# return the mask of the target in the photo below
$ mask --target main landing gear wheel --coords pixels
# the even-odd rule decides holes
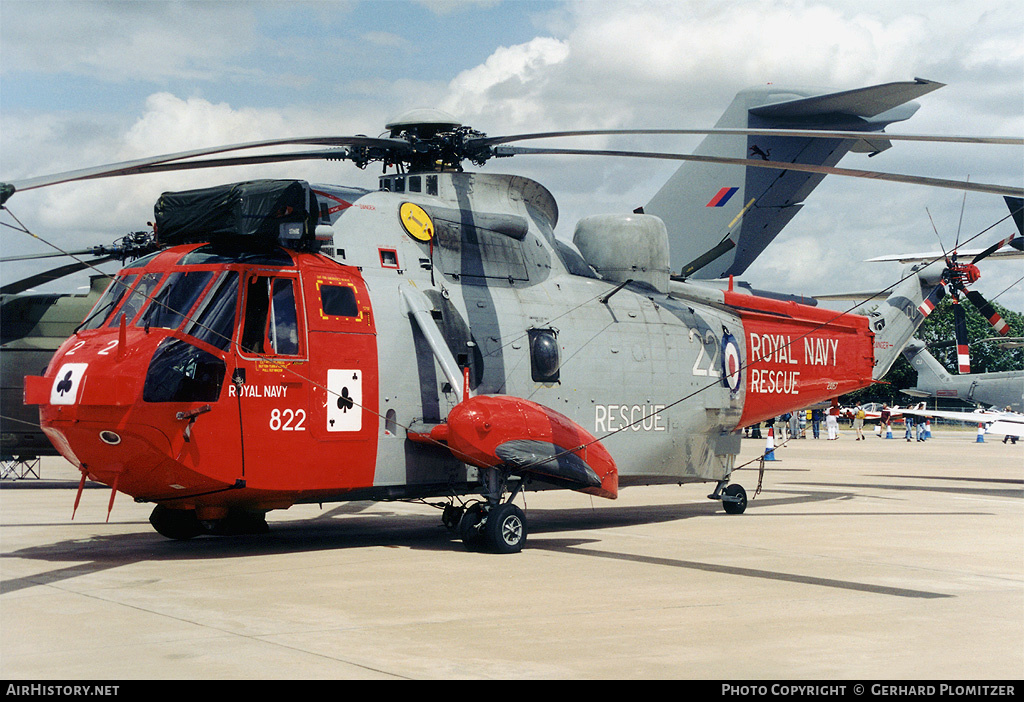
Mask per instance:
[[[513,504],[504,503],[494,506],[489,512],[484,526],[485,542],[489,549],[498,553],[515,553],[521,551],[526,539],[527,531],[525,515],[522,510]]]
[[[747,504],[747,496],[743,487],[738,484],[730,484],[724,489],[722,497],[722,505],[727,514],[741,514],[745,511]]]
[[[195,510],[171,509],[158,504],[154,509],[149,518],[150,523],[159,534],[167,538],[177,540],[188,540],[206,532],[205,527],[197,518]]]
[[[527,530],[525,514],[519,507],[510,503],[500,503],[488,508],[482,503],[477,503],[466,509],[458,525],[458,533],[466,548],[471,551],[486,551],[505,554],[520,552],[526,540]]]
[[[483,527],[482,523],[485,517],[484,504],[476,503],[467,508],[463,513],[457,527],[457,531],[467,550],[474,551],[480,550],[484,543]]]

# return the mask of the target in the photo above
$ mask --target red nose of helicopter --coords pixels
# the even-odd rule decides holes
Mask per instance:
[[[26,403],[39,405],[41,425],[61,454],[91,477],[135,498],[196,515],[200,519],[217,519],[240,504],[255,512],[290,506],[301,496],[309,499],[372,485],[375,455],[377,350],[368,292],[358,271],[319,254],[315,228],[318,216],[307,184],[297,181],[262,181],[202,191],[166,194],[157,205],[157,228],[167,248],[124,267],[73,337],[60,346],[43,377],[26,377]],[[230,228],[231,242],[202,236],[196,243],[175,236],[176,226],[191,238],[197,210]],[[344,462],[316,456],[312,447],[326,443],[347,456]],[[242,199],[247,205],[243,216],[229,209]],[[211,203],[227,202],[229,210],[219,215]],[[265,210],[263,219],[253,216],[253,208]]]

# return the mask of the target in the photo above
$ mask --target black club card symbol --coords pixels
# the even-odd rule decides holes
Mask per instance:
[[[349,394],[349,390],[347,387],[343,387],[341,394],[337,401],[337,407],[345,413],[354,406],[353,400]]]
[[[74,372],[69,370],[66,374],[63,379],[58,382],[56,388],[57,393],[62,396],[67,392],[71,391],[73,384],[71,379]]]

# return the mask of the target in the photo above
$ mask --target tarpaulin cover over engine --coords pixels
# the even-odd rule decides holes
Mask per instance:
[[[315,242],[315,230],[319,216],[318,200],[307,182],[294,180],[255,180],[202,189],[162,193],[155,206],[156,230],[160,244],[171,246],[184,243],[209,242],[252,248],[268,247],[278,244],[300,249]]]

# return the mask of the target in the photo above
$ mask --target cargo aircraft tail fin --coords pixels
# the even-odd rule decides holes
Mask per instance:
[[[702,278],[715,278],[742,274],[801,208],[804,200],[825,176],[821,174],[686,161],[641,211],[661,218],[668,227],[673,273]],[[765,86],[741,90],[715,126],[719,128],[758,129],[811,129],[864,132],[862,139],[729,135],[711,134],[697,147],[696,154],[833,166],[849,151],[875,154],[892,146],[881,130],[889,124],[910,118],[920,106],[912,100],[944,85],[930,80],[918,79],[838,92]]]

